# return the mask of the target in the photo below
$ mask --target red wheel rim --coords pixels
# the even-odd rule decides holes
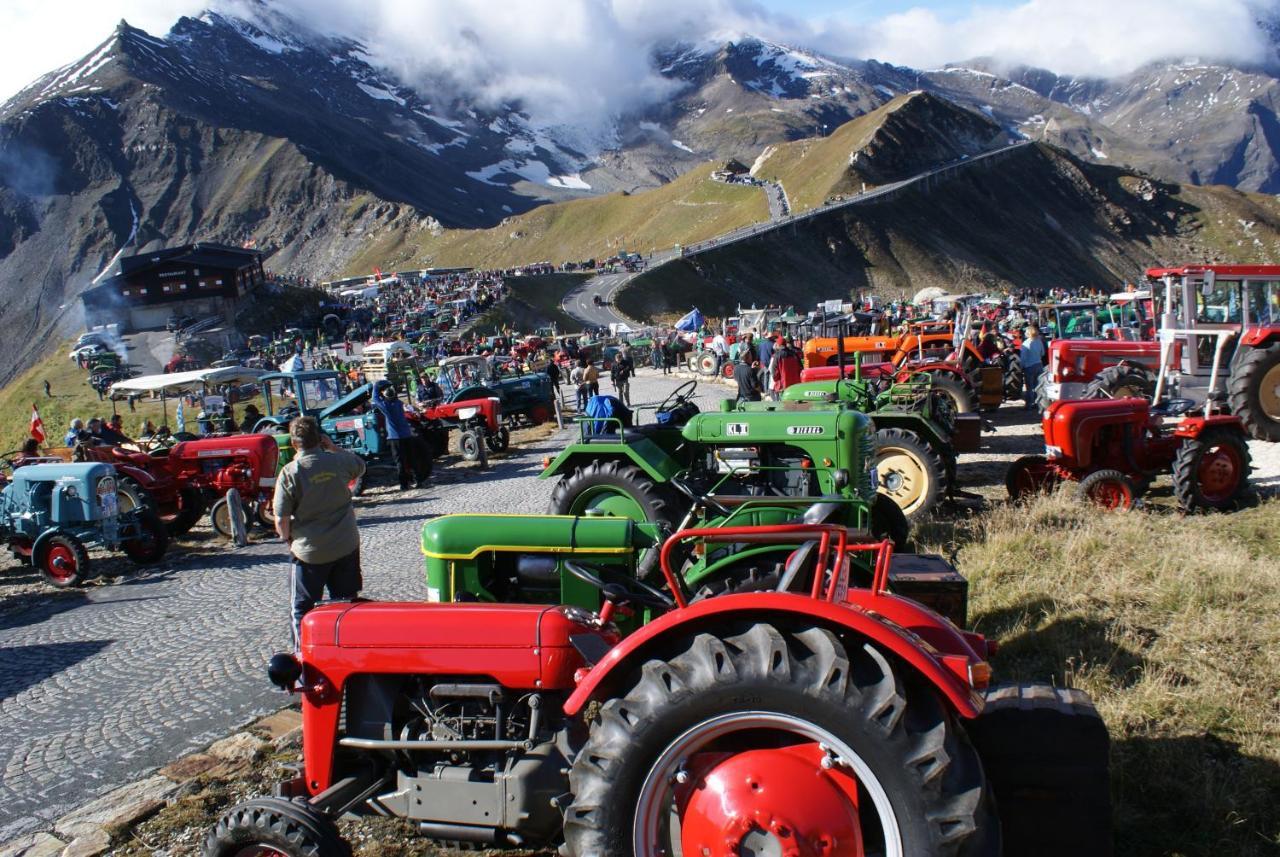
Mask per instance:
[[[1133,500],[1132,493],[1125,484],[1117,480],[1106,480],[1093,485],[1089,491],[1089,498],[1095,503],[1111,510],[1131,508]]]
[[[73,578],[78,571],[75,553],[71,548],[61,544],[57,544],[50,548],[45,559],[45,569],[51,576],[60,581],[65,581]]]
[[[696,855],[736,855],[743,852],[819,857],[836,854],[863,855],[858,807],[858,781],[844,769],[831,765],[828,753],[815,742],[735,753],[701,753],[689,758],[689,785],[679,790],[677,798],[680,809],[682,853]]]
[[[290,857],[286,853],[270,846],[256,845],[250,845],[238,850],[233,857]]]
[[[1239,485],[1243,469],[1243,463],[1239,450],[1231,444],[1219,444],[1212,447],[1204,453],[1197,467],[1197,477],[1203,497],[1211,502],[1228,500],[1234,495]]]

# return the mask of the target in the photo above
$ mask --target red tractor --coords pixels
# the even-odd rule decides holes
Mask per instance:
[[[1200,402],[1208,398],[1225,404],[1240,417],[1252,438],[1280,441],[1280,266],[1199,265],[1174,268],[1152,268],[1147,273],[1156,301],[1140,297],[1133,302],[1132,311],[1103,339],[1054,342],[1050,348],[1049,368],[1039,397],[1043,408],[1062,397],[1109,398],[1131,395],[1152,396],[1161,363],[1161,341],[1147,337],[1153,312],[1157,310],[1161,329],[1181,328],[1164,360],[1179,367],[1183,378],[1178,395]],[[1214,364],[1226,369],[1221,386],[1207,384]],[[1214,343],[1220,331],[1235,334],[1224,347],[1220,338]]]
[[[1065,400],[1052,403],[1043,417],[1046,456],[1024,456],[1013,463],[1006,475],[1006,487],[1014,501],[1067,480],[1077,484],[1080,495],[1109,508],[1132,508],[1159,474],[1172,472],[1175,497],[1185,512],[1234,510],[1251,499],[1250,456],[1244,425],[1239,416],[1215,412],[1213,399],[1199,405],[1187,398],[1163,398],[1168,377],[1167,360],[1160,361],[1166,365],[1155,382],[1155,406],[1143,397],[1091,400]],[[1222,330],[1216,334],[1218,355],[1209,378],[1211,390],[1216,382],[1222,347],[1234,334]],[[1160,334],[1166,359],[1185,329],[1165,329]]]
[[[267,671],[275,684],[302,697],[304,767],[269,796],[228,809],[205,840],[206,857],[253,854],[346,856],[351,853],[333,823],[340,816],[394,816],[412,820],[424,836],[479,847],[555,848],[579,857],[653,855],[970,855],[1010,853],[1110,855],[1105,729],[1082,694],[1049,688],[988,690],[992,643],[887,590],[890,543],[854,543],[845,527],[822,523],[684,531],[667,540],[660,551],[665,590],[581,558],[601,553],[604,518],[575,521],[575,544],[560,551],[567,571],[600,594],[599,610],[533,604],[352,602],[320,606],[303,621],[300,655],[275,655]],[[774,586],[756,592],[692,597],[671,567],[671,557],[690,539],[711,551],[731,542],[752,546],[801,543]],[[545,574],[557,564],[532,555],[512,558],[514,574]],[[654,619],[624,638],[631,613],[646,613]]]
[[[510,446],[510,431],[503,423],[501,401],[497,396],[452,402],[436,402],[420,409],[421,418],[440,427],[444,431],[433,450],[434,455],[442,454],[448,445],[447,432],[451,429],[459,430],[459,448],[464,460],[471,461],[480,459],[484,453],[485,447],[494,452],[505,452]]]
[[[164,459],[166,468],[184,489],[197,491],[203,503],[210,511],[211,524],[219,534],[230,537],[233,532],[228,494],[233,488],[246,506],[248,517],[266,526],[274,526],[274,517],[271,511],[280,449],[274,436],[262,434],[245,434],[180,442],[174,445]]]

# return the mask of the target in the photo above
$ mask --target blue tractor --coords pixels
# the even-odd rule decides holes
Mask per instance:
[[[92,576],[88,548],[95,547],[122,551],[137,564],[159,561],[168,547],[168,532],[153,510],[140,506],[121,513],[118,501],[115,468],[107,463],[90,462],[86,463],[45,463],[16,466],[0,494],[0,532],[14,556],[39,569],[49,584],[61,588],[80,585]]]

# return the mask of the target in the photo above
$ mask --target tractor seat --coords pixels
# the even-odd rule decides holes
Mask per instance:
[[[1151,408],[1150,412],[1153,416],[1168,417],[1177,417],[1185,414],[1196,406],[1196,401],[1186,398],[1170,398]]]

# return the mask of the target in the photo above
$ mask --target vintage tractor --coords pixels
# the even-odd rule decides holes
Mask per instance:
[[[1147,270],[1147,276],[1156,299],[1152,309],[1150,296],[1134,300],[1134,317],[1125,316],[1108,338],[1055,344],[1050,349],[1049,377],[1040,397],[1042,406],[1061,398],[1116,398],[1131,395],[1152,396],[1161,366],[1160,339],[1122,335],[1131,330],[1145,331],[1151,328],[1150,314],[1157,310],[1161,329],[1182,329],[1164,363],[1172,362],[1181,372],[1176,394],[1200,403],[1209,398],[1224,404],[1243,421],[1251,438],[1280,441],[1280,266],[1198,265]],[[1215,365],[1227,368],[1211,386],[1208,382]],[[1236,334],[1224,347],[1216,334],[1223,331]]]
[[[303,619],[300,653],[274,655],[267,671],[274,684],[302,697],[303,768],[269,797],[253,799],[227,810],[206,837],[204,855],[350,855],[333,822],[340,816],[392,816],[411,820],[423,836],[478,847],[555,848],[578,857],[642,855],[994,855],[1009,853],[1110,855],[1106,730],[1083,694],[1046,687],[990,688],[992,644],[888,589],[892,546],[854,541],[842,525],[815,524],[684,531],[662,544],[663,589],[591,561],[625,551],[628,522],[585,518],[556,526],[561,542],[533,560],[558,564],[592,590],[598,607],[478,603],[335,603],[318,607]],[[756,592],[696,598],[671,568],[672,555],[739,543],[802,546],[775,585]],[[639,610],[653,619],[627,636],[618,621]]]
[[[436,442],[432,451],[438,456],[448,449],[448,431],[456,429],[459,433],[459,450],[465,460],[474,461],[484,457],[485,451],[502,452],[508,450],[510,443],[510,430],[502,421],[502,402],[497,396],[449,402],[433,402],[420,409],[418,413],[427,423],[441,427],[443,431],[431,435]]]
[[[548,511],[552,514],[613,515],[675,528],[700,505],[696,498],[706,496],[726,504],[740,503],[752,497],[783,498],[836,497],[853,502],[842,509],[842,522],[851,527],[866,528],[904,544],[909,535],[909,523],[891,498],[877,493],[873,485],[874,431],[867,417],[849,408],[762,402],[745,409],[726,399],[718,412],[701,413],[693,400],[697,381],[688,381],[657,406],[652,424],[633,425],[633,414],[623,409],[619,417],[579,420],[580,439],[547,463],[540,478],[558,478]],[[655,557],[648,556],[645,569],[651,569]]]
[[[1214,412],[1212,400],[1198,406],[1190,399],[1162,397],[1167,372],[1162,371],[1156,385],[1156,404],[1139,397],[1091,400],[1065,400],[1051,403],[1043,418],[1046,455],[1023,456],[1009,467],[1005,484],[1014,501],[1069,480],[1081,495],[1108,508],[1131,509],[1159,474],[1171,472],[1178,506],[1186,512],[1233,510],[1251,500],[1250,455],[1243,423],[1239,416]],[[1183,330],[1169,330],[1164,332],[1166,352]],[[1220,345],[1233,335],[1226,331],[1219,334]]]
[[[88,550],[91,546],[122,551],[138,565],[155,562],[163,556],[168,546],[168,533],[153,512],[144,507],[122,512],[119,508],[115,469],[109,464],[93,462],[29,464],[15,467],[0,493],[0,534],[15,557],[39,569],[48,584],[61,588],[82,584],[93,575]]]
[[[233,535],[231,490],[235,489],[236,495],[244,505],[247,517],[266,527],[274,526],[274,516],[271,511],[279,451],[277,440],[268,435],[246,434],[179,442],[169,449],[163,460],[166,468],[184,491],[194,491],[199,497],[201,509],[208,508],[214,530],[226,538]]]
[[[490,370],[487,361],[481,356],[461,356],[447,358],[440,363],[436,380],[444,390],[446,401],[451,402],[482,398],[496,397],[501,400],[503,417],[510,423],[522,420],[534,425],[547,422],[554,417],[554,395],[549,377],[544,372],[527,372],[512,374],[497,374]]]

